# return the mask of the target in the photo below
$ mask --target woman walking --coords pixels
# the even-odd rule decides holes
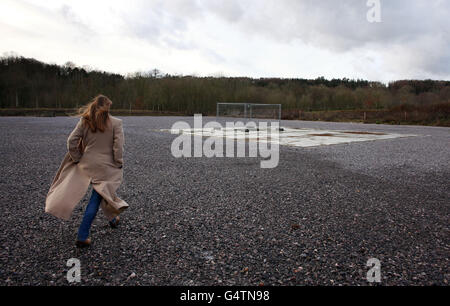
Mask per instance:
[[[123,149],[124,139],[122,121],[110,115],[109,110],[112,103],[110,99],[102,95],[98,95],[88,104],[79,110],[80,120],[70,135],[67,141],[68,152],[54,178],[47,196],[45,211],[61,219],[68,220],[73,210],[85,194],[90,184],[92,185],[92,193],[79,229],[76,244],[79,248],[91,245],[89,234],[91,225],[100,206],[111,227],[117,227],[119,220],[119,214],[128,208],[128,203],[117,197],[116,192],[123,179]]]

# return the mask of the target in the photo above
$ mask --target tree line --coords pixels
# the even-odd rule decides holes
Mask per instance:
[[[147,110],[169,112],[191,115],[195,113],[214,114],[216,109],[216,102],[237,102],[282,104],[283,110],[317,111],[332,110],[388,109],[404,105],[423,106],[450,103],[450,82],[431,80],[406,80],[394,81],[388,84],[363,80],[354,80],[345,78],[328,80],[322,77],[313,80],[305,79],[230,77],[201,77],[185,75],[174,75],[164,74],[156,69],[146,72],[139,72],[125,76],[91,69],[87,67],[79,67],[69,61],[64,65],[49,64],[30,58],[9,55],[0,58],[0,108],[76,108],[90,101],[96,94],[103,93],[112,99],[114,109]]]

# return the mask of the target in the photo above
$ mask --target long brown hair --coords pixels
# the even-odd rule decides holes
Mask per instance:
[[[88,125],[91,131],[95,133],[98,129],[100,132],[104,132],[109,118],[109,111],[112,101],[107,97],[103,95],[97,95],[93,100],[86,105],[78,109],[78,116],[84,118],[83,123]]]

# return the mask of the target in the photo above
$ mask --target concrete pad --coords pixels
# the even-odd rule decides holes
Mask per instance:
[[[285,128],[281,131],[274,129],[258,130],[249,128],[247,132],[245,128],[229,129],[225,128],[219,129],[208,128],[206,129],[188,129],[174,130],[166,129],[160,130],[177,134],[181,133],[186,134],[190,134],[194,136],[231,138],[238,140],[256,141],[260,142],[277,143],[281,145],[300,147],[310,147],[354,142],[369,141],[407,137],[413,137],[418,135],[407,134],[387,133],[360,131],[329,130],[315,129],[303,129]]]

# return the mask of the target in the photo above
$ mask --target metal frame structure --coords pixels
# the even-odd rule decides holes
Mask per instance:
[[[218,102],[216,107],[216,117],[219,117],[219,113],[220,105],[239,105],[244,106],[244,118],[249,119],[253,119],[253,106],[265,106],[278,107],[278,116],[277,120],[280,121],[281,119],[281,104],[268,104],[248,103],[234,103]],[[248,118],[248,114],[249,112],[249,116]]]

